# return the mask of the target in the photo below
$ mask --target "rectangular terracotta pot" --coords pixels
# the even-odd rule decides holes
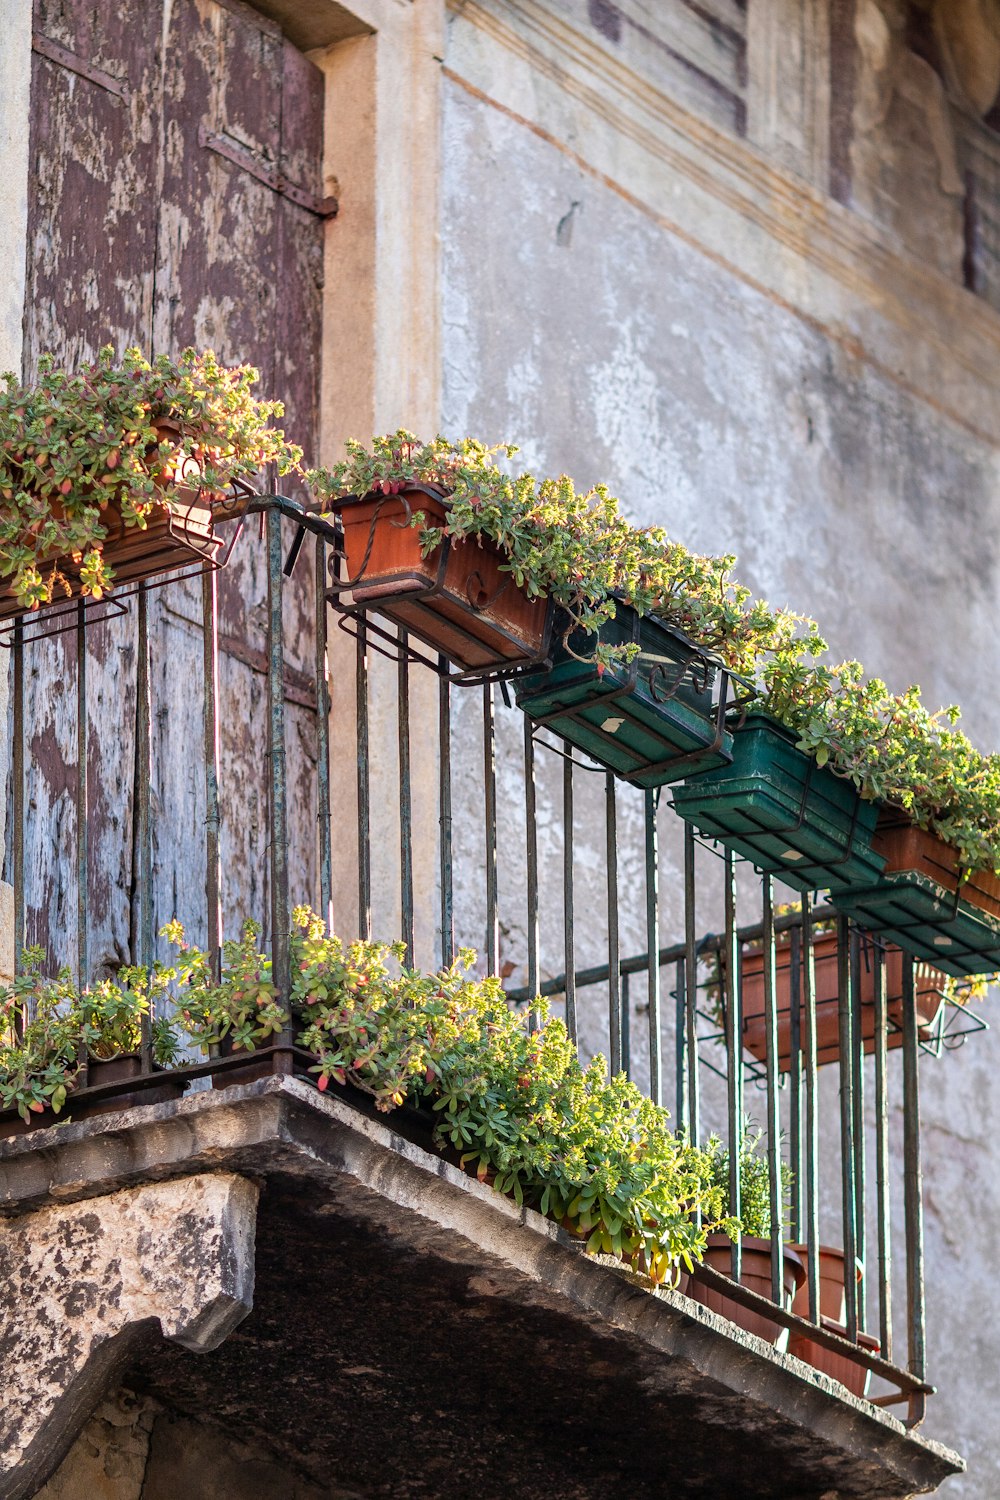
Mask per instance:
[[[816,1008],[817,1061],[821,1065],[839,1060],[839,974],[837,933],[820,934],[813,944]],[[744,950],[741,963],[742,1045],[759,1061],[766,1062],[766,1034],[764,1004],[764,956],[761,950]],[[781,934],[776,943],[776,1002],[778,1029],[778,1063],[780,1071],[787,1071],[791,1064],[792,943],[789,934]],[[916,1004],[919,1036],[926,1041],[932,1039],[943,1000],[940,992],[946,976],[923,962],[916,967]],[[902,1046],[902,950],[889,944],[886,954],[887,1015],[889,1023],[887,1045],[891,1050]],[[862,950],[860,982],[861,1030],[864,1053],[875,1052],[875,967],[873,958],[867,964]],[[799,997],[801,1046],[805,1038],[803,957],[800,951]]]
[[[359,581],[350,591],[354,604],[377,611],[468,672],[506,669],[541,658],[545,650],[549,608],[547,599],[530,599],[501,567],[504,556],[492,542],[448,540],[427,557],[422,557],[419,529],[409,524],[412,514],[423,512],[430,526],[444,526],[447,516],[447,497],[411,487],[394,496],[371,495],[337,505],[344,530],[347,577]],[[329,595],[334,603],[342,602],[339,589]]]

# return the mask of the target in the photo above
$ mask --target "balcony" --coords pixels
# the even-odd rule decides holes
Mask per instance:
[[[708,1472],[746,1495],[904,1495],[933,1488],[962,1461],[917,1432],[934,1389],[926,1366],[919,1079],[982,1024],[935,972],[700,834],[671,807],[671,789],[645,790],[603,769],[522,714],[505,679],[456,681],[445,659],[330,587],[340,576],[341,533],[289,499],[255,498],[237,544],[262,591],[240,650],[262,686],[248,734],[220,665],[219,574],[167,586],[160,605],[199,643],[201,681],[185,676],[183,705],[152,645],[153,590],[139,584],[112,625],[100,606],[74,606],[47,640],[45,618],[12,628],[13,767],[9,841],[17,965],[42,940],[50,970],[67,963],[81,988],[112,971],[114,902],[128,912],[129,949],[116,959],[146,966],[170,955],[157,931],[176,916],[219,976],[222,942],[245,916],[258,920],[279,1003],[289,998],[292,907],[306,901],[348,937],[402,939],[407,963],[432,971],[473,946],[480,973],[501,976],[509,1005],[533,1016],[541,994],[587,1058],[601,1050],[697,1143],[720,1138],[729,1213],[764,1212],[768,1234],[724,1241],[675,1285],[655,1286],[610,1254],[589,1255],[563,1226],[495,1191],[434,1149],[426,1120],[407,1108],[382,1114],[351,1084],[321,1092],[292,1022],[253,1052],[189,1053],[165,1070],[154,1058],[157,1008],[144,1015],[132,1076],[109,1080],[85,1048],[63,1111],[5,1116],[0,1202],[11,1227],[25,1217],[209,1170],[264,1184],[256,1222],[257,1288],[253,1315],[202,1361],[159,1341],[121,1353],[131,1382],[172,1406],[265,1434],[292,1457],[289,1434],[309,1428],[314,1475],[332,1472],[357,1494],[412,1467],[414,1437],[456,1493],[503,1494],[490,1454],[503,1444],[521,1495],[550,1492],[553,1423],[566,1450],[586,1454],[576,1493],[595,1495],[612,1473],[639,1494],[696,1494]],[[79,1425],[53,1397],[52,1415],[24,1435],[5,1433],[16,1495],[30,1494]],[[47,738],[33,721],[32,656],[43,649],[64,652],[66,715]],[[105,878],[109,829],[127,846],[130,889],[110,891]],[[125,765],[115,736],[119,703],[134,701],[134,748]],[[324,1392],[353,1382],[345,1411],[331,1417]],[[741,1148],[759,1135],[754,1170],[743,1170]],[[29,997],[12,1020],[19,1034],[34,1019]]]

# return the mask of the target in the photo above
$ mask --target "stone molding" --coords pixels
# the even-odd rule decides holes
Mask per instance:
[[[157,1333],[197,1353],[216,1348],[251,1310],[253,1294],[257,1186],[239,1175],[206,1173],[121,1189],[87,1201],[42,1208],[16,1219],[0,1220],[0,1358],[4,1387],[0,1416],[0,1500],[18,1500],[33,1495],[58,1465],[92,1410],[138,1342]]]
[[[533,131],[660,224],[774,302],[786,308],[973,435],[1000,444],[1000,312],[905,251],[892,236],[797,175],[772,163],[759,151],[682,107],[543,5],[522,0],[448,0],[451,12],[445,75],[454,83]]]

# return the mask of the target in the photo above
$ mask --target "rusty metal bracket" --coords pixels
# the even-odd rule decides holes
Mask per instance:
[[[117,78],[42,34],[34,33],[32,37],[32,50],[41,56],[104,89],[124,102],[128,101],[130,91],[127,82]]]
[[[277,167],[271,166],[257,158],[248,148],[227,135],[211,131],[203,123],[199,128],[199,145],[214,152],[246,172],[272,190],[306,211],[322,219],[335,217],[339,208],[338,200],[331,196],[320,198],[290,181]]]

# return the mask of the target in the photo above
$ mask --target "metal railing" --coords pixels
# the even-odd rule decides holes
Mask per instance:
[[[969,1024],[950,1006],[931,1032],[918,1021],[916,965],[903,955],[901,996],[888,996],[886,948],[804,897],[797,913],[776,908],[774,880],[703,841],[669,809],[669,794],[628,787],[531,724],[511,703],[505,681],[456,686],[445,662],[413,651],[404,630],[388,632],[361,611],[332,614],[326,596],[339,571],[337,529],[292,501],[274,495],[253,499],[266,580],[263,620],[266,748],[253,769],[267,787],[267,905],[259,912],[279,993],[287,996],[291,905],[308,899],[344,937],[402,938],[412,962],[449,963],[461,945],[479,948],[483,971],[503,975],[512,1005],[548,998],[586,1053],[606,1049],[611,1069],[631,1074],[696,1142],[715,1131],[729,1143],[729,1209],[741,1212],[739,1149],[748,1117],[763,1129],[769,1172],[771,1297],[741,1286],[742,1246],[732,1244],[728,1275],[700,1266],[694,1280],[876,1376],[891,1389],[872,1398],[883,1404],[905,1400],[911,1425],[922,1420],[926,1396],[919,1092],[919,1057],[957,1043]],[[200,576],[201,683],[201,726],[202,890],[161,890],[161,864],[172,830],[158,812],[162,774],[152,750],[154,644],[146,584],[134,590],[135,771],[121,819],[132,828],[135,911],[128,960],[149,965],[157,954],[156,916],[178,915],[203,930],[217,975],[225,921],[233,921],[222,835],[242,811],[221,743],[227,705],[220,685],[218,573]],[[88,839],[92,753],[88,666],[99,608],[80,603],[75,625],[75,758],[64,767],[74,803],[75,952],[50,955],[71,962],[81,986],[92,981],[93,871]],[[53,830],[33,825],[27,792],[31,745],[26,683],[32,649],[19,619],[12,643],[12,758],[7,869],[14,888],[18,964],[48,890],[33,888],[25,853]],[[305,748],[290,749],[286,728],[288,578],[308,580],[312,614],[310,719]],[[837,1063],[821,1067],[817,1042],[816,927],[831,920],[837,933]],[[843,1246],[846,1312],[842,1334],[822,1323],[819,1249],[825,1237]],[[750,952],[763,974],[763,1060],[744,1056],[743,977]],[[123,1084],[92,1084],[86,1057],[73,1104],[156,1087],[165,1075],[153,1067],[151,1021],[143,1029],[143,1076]],[[789,1242],[804,1244],[808,1316],[790,1312],[782,1283],[783,1251]],[[315,778],[314,812],[289,824],[289,766]],[[259,1058],[281,1073],[298,1066],[290,1027]],[[789,972],[787,1056],[779,1051],[778,959]],[[240,1065],[241,1056],[209,1059],[178,1070],[185,1081]],[[905,1287],[905,1339],[897,1336],[899,1275]],[[790,1208],[783,1205],[782,1156],[792,1169]],[[901,1104],[902,1148],[895,1150],[893,1102]],[[856,1264],[878,1269],[859,1284]]]

